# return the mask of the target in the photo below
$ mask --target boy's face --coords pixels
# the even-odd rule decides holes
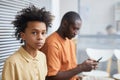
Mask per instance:
[[[45,41],[46,37],[46,27],[45,23],[37,21],[30,21],[29,23],[28,21],[27,27],[27,29],[26,27],[24,34],[22,31],[21,33],[21,37],[25,42],[25,47],[27,47],[31,49],[40,49],[43,45]]]

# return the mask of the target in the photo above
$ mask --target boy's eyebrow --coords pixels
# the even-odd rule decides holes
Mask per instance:
[[[38,30],[36,29],[32,28],[34,29],[31,30]]]
[[[37,29],[33,29],[31,30],[40,31]],[[43,30],[41,31],[47,31],[45,30],[47,29]]]

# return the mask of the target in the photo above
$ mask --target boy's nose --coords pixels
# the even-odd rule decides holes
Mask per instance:
[[[39,34],[37,38],[39,41],[39,39],[43,39],[43,35],[41,34]]]

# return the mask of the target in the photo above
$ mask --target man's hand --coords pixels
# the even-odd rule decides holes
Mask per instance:
[[[83,62],[83,63],[78,65],[81,69],[83,71],[87,71],[85,72],[90,71],[93,69],[96,69],[98,64],[99,63],[95,60],[91,59],[87,59],[87,60]]]

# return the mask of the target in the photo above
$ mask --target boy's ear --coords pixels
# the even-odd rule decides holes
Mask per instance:
[[[20,37],[23,39],[21,40],[25,40],[25,36],[24,32],[20,32]]]

